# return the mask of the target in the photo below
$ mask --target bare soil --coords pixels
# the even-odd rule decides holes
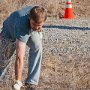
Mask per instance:
[[[73,36],[69,39],[69,41],[74,43],[67,45],[68,44],[64,41],[62,41],[69,38],[66,36],[74,34],[76,31],[68,34],[68,32],[64,33],[63,31],[62,34],[63,35],[67,37],[67,38],[66,38],[62,36],[64,38],[61,40],[60,38],[60,43],[57,44],[57,42],[51,44],[53,45],[50,46],[53,46],[57,48],[61,47],[66,48],[63,50],[65,50],[70,46],[68,45],[73,45],[77,46],[78,45],[77,51],[77,55],[76,53],[66,55],[66,53],[56,53],[52,50],[51,52],[48,52],[48,47],[43,49],[46,50],[46,54],[45,55],[43,51],[43,58],[41,74],[39,84],[37,87],[37,90],[90,90],[90,53],[89,55],[90,49],[90,31],[86,30],[88,31],[79,32],[79,31],[75,34],[74,35],[74,37]],[[12,12],[17,9],[18,9],[27,5],[36,4],[40,4],[44,6],[48,11],[48,20],[58,20],[62,18],[64,14],[65,8],[65,0],[31,0],[31,2],[28,0],[1,0],[0,3],[0,26],[2,26],[3,20],[9,16],[11,12]],[[83,18],[83,19],[90,18],[90,1],[88,0],[72,0],[73,10],[76,17],[77,21],[78,22],[78,19]],[[4,78],[1,82],[0,80],[0,90],[12,90],[12,85],[13,85],[15,81],[14,66],[15,56],[12,61],[13,61],[11,65],[8,69]],[[24,83],[25,78],[26,80],[27,74],[28,54],[28,51],[27,49],[24,61],[24,65],[23,78],[23,85]],[[88,42],[88,45],[89,49],[84,48],[86,49],[83,50],[88,50],[88,54],[87,51],[83,52],[82,53],[83,49]],[[87,26],[87,22],[83,21],[79,23],[82,26],[79,26],[83,28],[83,23],[86,23],[86,28]],[[50,22],[50,25],[54,25],[57,23],[55,22]],[[71,26],[71,24],[69,25],[68,21],[63,21],[68,23],[64,25],[68,25]],[[75,38],[76,39],[75,43],[71,38]],[[48,41],[43,43],[46,45],[45,48],[47,45]],[[51,35],[46,32],[45,33],[47,34],[44,34],[49,36]],[[69,47],[74,51],[75,48]],[[78,26],[78,23],[75,22],[76,26]],[[49,43],[54,41],[52,40]],[[24,90],[23,88],[20,90]],[[72,22],[74,22],[73,20]],[[81,32],[81,36],[80,34]],[[76,35],[76,38],[75,36]]]
[[[88,23],[89,20],[85,19],[75,20],[62,20],[64,19],[57,21],[50,21],[48,24],[47,22],[48,28],[44,29],[43,34],[43,57],[41,73],[39,84],[37,87],[37,90],[90,90],[90,36],[90,27]],[[7,71],[5,76],[3,80],[0,83],[0,90],[12,90],[12,87],[15,81],[15,77],[14,62],[16,60],[15,57],[11,60],[13,61],[11,65]],[[24,65],[23,76],[22,80],[24,85],[24,82],[27,76],[28,66],[28,47],[27,47],[25,56],[24,61]],[[24,87],[23,88],[20,90],[24,90]]]
[[[65,12],[66,4],[66,0],[48,0],[50,1],[46,0],[0,0],[0,23],[2,27],[3,20],[5,20],[12,12],[25,6],[31,5],[33,4],[37,4],[41,5],[47,9],[49,19],[51,16],[52,18],[50,19],[59,19],[63,17]],[[73,13],[74,13],[76,18],[89,18],[90,16],[90,1],[88,0],[82,0],[76,1],[78,0],[72,0],[72,5]]]

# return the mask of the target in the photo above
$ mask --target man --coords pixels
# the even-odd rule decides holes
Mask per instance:
[[[34,90],[33,85],[38,85],[40,74],[41,65],[42,57],[42,27],[47,17],[46,11],[43,7],[37,6],[29,6],[27,7],[26,7],[22,9],[18,10],[14,12],[4,21],[3,25],[3,29],[1,35],[2,33],[2,38],[5,38],[2,40],[12,40],[10,41],[15,42],[16,46],[16,53],[15,70],[15,74],[16,82],[13,87],[14,89],[15,90],[20,90],[20,89],[22,85],[22,78],[23,64],[23,60],[25,53],[25,48],[27,44],[30,48],[29,53],[29,59],[28,74],[27,78],[25,82],[25,84],[29,89],[26,90]],[[2,57],[3,59],[6,57]],[[9,57],[12,55],[7,56]]]

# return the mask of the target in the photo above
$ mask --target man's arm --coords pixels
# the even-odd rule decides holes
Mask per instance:
[[[15,76],[16,80],[17,80],[21,81],[22,77],[23,64],[24,54],[25,56],[25,51],[26,43],[23,42],[17,39],[16,42],[16,55],[15,68]]]

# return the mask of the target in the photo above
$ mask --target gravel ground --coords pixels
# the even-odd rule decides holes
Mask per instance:
[[[39,84],[37,87],[37,90],[90,90],[90,18],[86,18],[88,19],[79,19],[67,20],[63,19],[56,21],[55,20],[51,20],[47,21],[44,27],[43,32],[43,57],[41,73]],[[15,57],[11,60],[13,61],[11,65],[8,69],[4,78],[0,83],[0,90],[12,90],[12,86],[15,80],[14,69],[14,65]],[[28,52],[28,48],[27,46],[24,62],[23,81],[23,85],[25,80],[27,75]],[[23,88],[22,90],[24,90]]]

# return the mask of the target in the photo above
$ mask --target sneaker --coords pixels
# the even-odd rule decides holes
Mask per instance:
[[[22,86],[22,82],[17,80],[13,87],[13,90],[20,90],[21,86]]]
[[[32,84],[29,84],[25,83],[25,90],[36,90],[36,85]]]

